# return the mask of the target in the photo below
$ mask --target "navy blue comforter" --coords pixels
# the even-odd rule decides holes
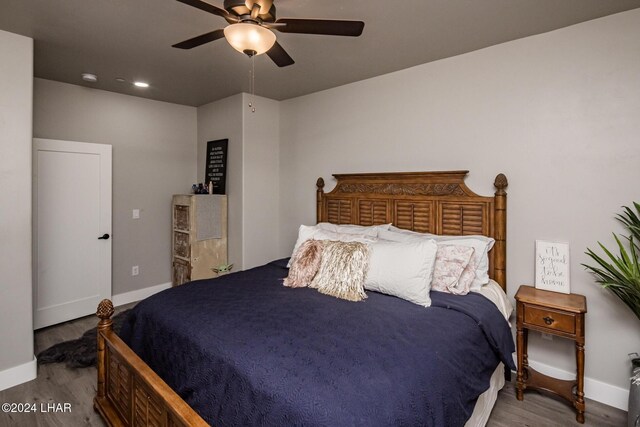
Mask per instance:
[[[507,322],[491,302],[476,293],[461,297],[432,291],[433,307],[425,308],[391,296],[370,292],[366,301],[356,303],[336,299],[306,288],[292,289],[282,286],[282,279],[287,275],[286,262],[281,260],[253,269],[212,280],[198,281],[159,293],[138,304],[125,323],[120,335],[129,346],[195,410],[212,425],[319,426],[462,426],[471,414],[478,395],[488,388],[491,375],[500,360],[513,369],[513,339]]]

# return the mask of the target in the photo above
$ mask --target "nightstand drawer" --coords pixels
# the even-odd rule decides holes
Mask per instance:
[[[552,310],[525,305],[524,310],[524,322],[528,324],[564,332],[571,334],[575,334],[575,316],[571,314],[558,312]]]

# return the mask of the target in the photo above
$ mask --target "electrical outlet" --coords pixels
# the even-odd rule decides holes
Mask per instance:
[[[140,217],[140,210],[138,209],[133,209],[132,214],[132,218],[135,219],[139,219]]]
[[[546,333],[541,333],[542,339],[550,341],[554,340],[553,339],[553,335]]]
[[[131,275],[134,276],[135,276],[139,275],[139,266],[135,265],[137,266],[132,266]]]

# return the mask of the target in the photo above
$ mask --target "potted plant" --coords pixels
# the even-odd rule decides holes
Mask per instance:
[[[640,204],[634,202],[635,211],[627,206],[623,207],[623,213],[616,216],[617,220],[621,222],[630,233],[630,236],[620,236],[613,234],[618,247],[618,254],[614,254],[601,243],[597,242],[606,255],[601,257],[588,248],[586,254],[595,262],[595,266],[584,264],[582,265],[595,276],[597,282],[604,288],[609,290],[630,308],[640,320]],[[629,399],[628,426],[640,425],[640,358],[635,357],[632,361],[632,373]]]

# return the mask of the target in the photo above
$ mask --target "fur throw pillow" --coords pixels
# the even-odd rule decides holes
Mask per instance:
[[[306,287],[311,283],[319,269],[324,245],[323,241],[308,239],[298,249],[292,258],[288,276],[284,280],[284,286],[295,288],[300,287]]]
[[[316,288],[320,293],[351,301],[360,301],[367,298],[364,288],[364,284],[369,262],[369,247],[365,244],[358,242],[348,242],[326,241],[319,270],[310,287]]]

